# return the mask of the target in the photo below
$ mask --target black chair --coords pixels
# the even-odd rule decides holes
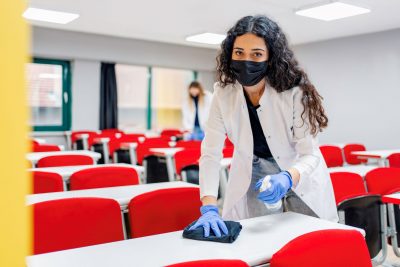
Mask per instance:
[[[146,174],[146,183],[150,183],[167,182],[169,181],[167,166],[166,161],[164,157],[160,157],[153,155],[148,155],[150,156],[146,156],[143,160],[143,166],[145,166]]]
[[[181,175],[184,181],[189,182],[187,183],[199,184],[199,166],[196,164],[192,164],[194,165],[189,165],[184,167],[181,171]]]
[[[382,242],[386,240],[382,222],[382,218],[383,214],[382,209],[385,209],[382,203],[380,195],[364,195],[345,200],[339,203],[337,208],[339,213],[339,217],[343,218],[342,214],[344,213],[344,219],[341,223],[359,228],[364,229],[366,234],[365,238],[371,258],[375,258],[382,249]]]

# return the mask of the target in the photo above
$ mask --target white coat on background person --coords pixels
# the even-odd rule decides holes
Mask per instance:
[[[204,131],[205,124],[208,118],[209,112],[210,107],[212,99],[212,93],[206,90],[204,90],[200,83],[195,81],[189,85],[188,90],[188,95],[184,99],[182,106],[182,122],[184,130],[187,130],[191,132],[194,130],[195,125],[196,107],[194,101],[194,97],[198,96],[198,120],[200,128]]]
[[[202,143],[200,163],[200,195],[202,203],[201,216],[189,230],[203,227],[205,237],[209,236],[211,228],[217,237],[229,232],[223,220],[237,220],[289,211],[295,212],[337,222],[338,218],[332,184],[325,162],[319,149],[317,134],[328,126],[328,120],[322,104],[322,98],[304,71],[299,65],[287,42],[285,35],[279,26],[265,15],[243,17],[230,29],[221,45],[220,53],[217,58],[217,82],[214,87],[214,95],[210,110],[210,115],[205,127],[205,137]],[[226,135],[234,145],[234,150],[221,218],[217,206],[217,200],[223,147]],[[279,207],[274,204],[284,203]]]

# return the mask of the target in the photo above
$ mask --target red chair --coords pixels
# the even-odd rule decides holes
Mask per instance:
[[[170,141],[165,139],[166,138],[147,138],[143,143],[139,143],[136,150],[137,156],[137,161],[139,165],[142,165],[143,161],[144,158],[149,155],[152,154],[150,151],[151,148],[166,148],[170,147],[169,144]]]
[[[184,133],[180,130],[178,129],[165,129],[161,131],[160,135],[166,137],[170,137],[168,138],[173,137],[182,136],[183,134]]]
[[[39,160],[37,164],[37,167],[49,167],[66,166],[87,165],[92,165],[94,164],[94,160],[89,156],[83,155],[76,155],[70,154],[72,155],[60,155],[50,156],[44,157]]]
[[[354,165],[360,164],[367,163],[368,160],[366,159],[360,159],[356,156],[351,154],[351,152],[360,151],[366,151],[366,149],[364,145],[360,144],[348,144],[344,146],[343,150],[346,162],[349,164]]]
[[[80,138],[80,135],[85,134],[89,135],[88,136],[88,148],[90,148],[93,142],[93,139],[97,136],[97,132],[93,131],[88,131],[84,130],[82,131],[73,131],[71,134],[71,144],[74,145],[74,143],[77,147],[75,148],[79,148],[77,142]],[[83,144],[82,145],[83,147]]]
[[[389,166],[391,167],[400,168],[400,153],[393,153],[395,154],[391,154],[388,158],[389,162]]]
[[[104,167],[100,167],[90,168],[79,171],[72,174],[70,178],[70,190],[77,190],[97,188],[112,187],[120,186],[135,185],[139,184],[139,178],[137,173],[135,169],[128,167],[117,167],[108,166]]]
[[[176,173],[180,175],[183,168],[189,165],[193,165],[198,164],[198,161],[201,155],[201,153],[200,149],[185,149],[176,153],[175,153],[174,157],[175,163]]]
[[[352,230],[320,230],[297,237],[288,243],[276,253],[272,257],[270,267],[308,267],[313,266],[336,267],[352,266],[363,267],[373,267],[370,259],[368,250],[363,237],[358,231]]]
[[[179,141],[178,140],[175,147],[189,148],[192,149],[201,149],[201,141],[193,140],[188,141],[182,140]]]
[[[139,142],[139,138],[144,138],[146,137],[142,134],[123,134],[121,137],[110,140],[109,144],[109,148],[110,156],[113,157],[114,152],[119,149],[121,148],[121,144],[124,143],[137,143]]]
[[[375,257],[382,248],[382,233],[384,232],[380,223],[382,214],[381,209],[382,202],[380,196],[371,194],[366,191],[362,177],[356,173],[336,172],[330,174],[335,196],[338,212],[343,216],[340,216],[341,223],[360,228],[365,230],[366,234],[365,238],[371,258]]]
[[[120,206],[114,199],[92,198],[68,198],[42,202],[33,205],[33,216],[34,222],[33,226],[34,242],[34,254],[46,253],[51,252],[87,246],[123,240],[124,236]]]
[[[174,264],[166,266],[167,267],[218,267],[249,267],[249,266],[246,262],[239,260],[232,260],[219,259],[215,260],[203,260],[186,262]]]
[[[384,195],[390,192],[395,189],[400,188],[400,168],[390,168],[380,167],[382,168],[377,168],[367,173],[365,178],[368,190],[370,193]]]
[[[201,205],[198,188],[172,188],[170,189],[162,189],[146,193],[133,198],[128,205],[131,238],[134,238],[158,234],[175,231],[182,230],[201,215],[199,210]]]
[[[342,150],[339,148],[341,147],[326,145],[322,145],[324,146],[320,146],[320,150],[326,163],[327,167],[336,167],[343,166],[343,161]]]
[[[117,134],[123,134],[123,131],[122,131],[118,129],[104,129],[100,131],[102,132],[100,133],[104,133]]]
[[[35,144],[34,143],[32,152],[46,152],[57,151],[61,151],[60,147],[58,145],[46,144]]]
[[[33,192],[34,194],[45,193],[56,192],[60,192],[64,191],[64,184],[61,175],[54,173],[38,171],[34,171],[32,172],[33,182]]]
[[[359,174],[347,172],[335,172],[330,174],[331,179],[334,191],[337,206],[338,204],[347,199],[352,198],[358,196],[367,194],[364,184],[363,178]]]

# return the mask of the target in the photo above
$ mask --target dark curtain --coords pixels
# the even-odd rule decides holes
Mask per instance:
[[[115,69],[115,63],[102,63],[101,66],[100,96],[100,130],[107,129],[114,129],[118,128],[118,115],[117,92],[117,87]]]

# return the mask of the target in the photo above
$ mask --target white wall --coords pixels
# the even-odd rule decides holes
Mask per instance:
[[[185,46],[107,36],[33,27],[31,52],[33,56],[48,58],[72,60],[72,129],[98,129],[99,121],[100,65],[102,61],[137,65],[154,66],[183,69],[191,69],[199,71],[199,79],[208,86],[214,82],[212,72],[215,68],[215,59],[217,51],[212,49],[189,47]],[[47,134],[36,134],[42,136]]]
[[[328,129],[320,135],[320,143],[339,142],[360,142],[365,144],[369,149],[400,148],[400,29],[390,31],[338,39],[315,43],[302,45],[294,47],[295,53],[300,62],[304,66],[312,81],[325,99],[324,103],[330,120]]]
[[[92,61],[79,59],[73,60],[72,71],[73,72],[72,79],[72,129],[80,129],[95,130],[99,129],[99,106],[100,96],[99,92],[100,88],[100,61]]]

